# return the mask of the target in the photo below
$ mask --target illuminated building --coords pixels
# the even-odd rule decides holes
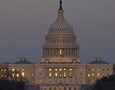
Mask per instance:
[[[76,41],[77,38],[72,27],[66,20],[64,17],[64,11],[62,7],[62,1],[60,0],[60,4],[57,15],[57,19],[55,21],[49,28],[49,30],[45,38],[45,42],[43,46],[43,55],[40,61],[40,63],[32,63],[27,61],[26,58],[20,58],[22,59],[18,62],[12,64],[8,63],[0,64],[0,78],[5,78],[9,79],[10,78],[18,80],[23,79],[26,83],[40,86],[40,89],[43,90],[80,90],[82,84],[93,84],[97,81],[96,80],[101,78],[105,76],[109,76],[109,75],[113,74],[113,65],[103,61],[102,58],[96,58],[96,60],[87,64],[83,64],[80,62],[79,51],[79,46]]]

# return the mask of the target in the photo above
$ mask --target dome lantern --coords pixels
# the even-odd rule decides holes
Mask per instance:
[[[57,19],[60,20],[60,19],[64,19],[64,13],[62,5],[62,0],[60,0],[60,6],[58,10],[58,15]]]

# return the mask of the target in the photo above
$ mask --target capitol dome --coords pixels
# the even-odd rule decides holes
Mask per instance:
[[[57,58],[57,59],[61,57],[62,58],[71,58],[73,60],[74,58],[74,60],[78,59],[79,55],[79,46],[76,42],[76,38],[77,39],[73,31],[73,29],[71,25],[65,20],[64,15],[64,11],[62,7],[62,1],[60,0],[60,6],[58,12],[57,18],[54,23],[51,24],[49,28],[49,30],[45,38],[45,44],[43,46],[43,58],[47,59],[48,60],[50,59],[51,61],[51,58]]]
[[[49,28],[49,32],[47,33],[73,33],[73,29],[71,25],[64,19],[58,20],[58,19],[52,24],[51,25]]]

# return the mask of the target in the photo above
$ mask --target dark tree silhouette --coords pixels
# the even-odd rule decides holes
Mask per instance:
[[[115,75],[112,75],[108,77],[104,77],[98,80],[97,81],[93,89],[94,90],[115,90]]]
[[[25,83],[23,81],[19,81],[11,80],[1,79],[0,82],[0,90],[24,90],[25,86]]]

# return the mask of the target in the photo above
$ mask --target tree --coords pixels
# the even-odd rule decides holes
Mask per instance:
[[[98,80],[97,81],[93,89],[94,90],[115,90],[115,75],[112,75],[108,77],[104,77]]]
[[[9,80],[5,79],[1,79],[0,82],[0,90],[24,90],[25,86],[25,83],[22,81]]]

